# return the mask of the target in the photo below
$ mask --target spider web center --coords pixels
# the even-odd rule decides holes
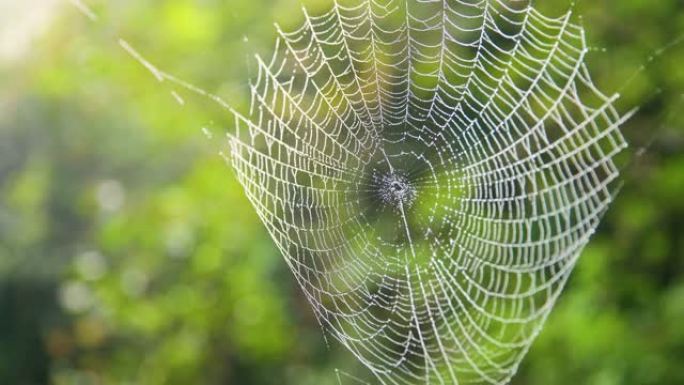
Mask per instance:
[[[417,195],[416,190],[411,182],[403,173],[395,171],[391,171],[383,174],[376,175],[377,194],[383,203],[398,209],[400,206],[409,207],[414,201]]]

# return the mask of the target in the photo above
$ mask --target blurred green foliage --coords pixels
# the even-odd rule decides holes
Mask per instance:
[[[94,24],[71,7],[62,7],[46,32],[20,62],[0,63],[0,245],[0,384],[337,384],[334,367],[367,376],[338,345],[327,346],[312,313],[228,167],[216,153],[217,141],[207,141],[200,131],[206,125],[218,138],[232,123],[209,102],[190,97],[185,108],[178,108],[167,88],[116,45],[120,35],[164,68],[244,107],[252,52],[268,53],[275,34],[272,22],[295,26],[302,18],[297,0],[143,1],[90,1],[99,18]],[[623,189],[583,256],[567,288],[513,383],[537,385],[675,385],[684,383],[684,113],[684,46],[677,44],[649,63],[649,56],[684,33],[684,5],[678,0],[581,0],[574,8],[582,16],[593,51],[587,60],[601,89],[621,92],[623,111],[640,105],[639,113],[623,128],[635,151],[650,142],[643,155],[625,160]],[[553,0],[539,5],[557,15],[569,8],[566,0]],[[315,13],[327,0],[305,1]],[[343,383],[357,383],[343,376]]]

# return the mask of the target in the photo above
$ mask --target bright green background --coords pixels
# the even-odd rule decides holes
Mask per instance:
[[[285,384],[300,385],[337,384],[334,367],[366,376],[333,342],[328,350],[311,312],[230,170],[216,153],[218,142],[204,138],[200,128],[207,125],[218,138],[232,123],[209,102],[183,93],[189,103],[181,109],[170,95],[170,85],[160,84],[116,44],[122,36],[157,65],[243,106],[246,102],[248,68],[255,68],[249,52],[268,52],[274,37],[273,20],[292,26],[302,21],[299,5],[293,0],[116,1],[89,1],[100,18],[95,24],[71,7],[62,7],[45,33],[20,62],[0,63],[0,378],[0,384]],[[519,385],[684,385],[684,46],[674,46],[622,87],[651,53],[684,34],[684,5],[678,0],[580,0],[575,12],[582,17],[593,52],[587,58],[597,84],[608,92],[622,91],[621,111],[640,105],[640,111],[623,129],[635,148],[653,142],[643,154],[625,165],[622,191],[584,254],[567,288],[513,382]],[[556,16],[568,8],[567,0],[538,1]],[[313,11],[326,1],[311,2]],[[343,384],[358,383],[343,377]]]

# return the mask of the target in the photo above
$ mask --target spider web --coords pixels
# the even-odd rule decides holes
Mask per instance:
[[[612,158],[627,146],[618,128],[625,119],[612,105],[619,95],[606,96],[593,85],[584,62],[587,51],[583,28],[573,21],[571,10],[557,18],[545,16],[526,3],[497,0],[481,1],[352,0],[334,4],[329,11],[313,16],[304,11],[305,22],[290,32],[277,27],[279,36],[273,56],[265,60],[257,56],[258,74],[251,86],[251,111],[235,115],[237,133],[230,140],[232,165],[242,186],[305,294],[323,328],[349,350],[382,384],[502,384],[509,381],[556,301],[580,253],[612,199],[612,184],[619,175]]]

